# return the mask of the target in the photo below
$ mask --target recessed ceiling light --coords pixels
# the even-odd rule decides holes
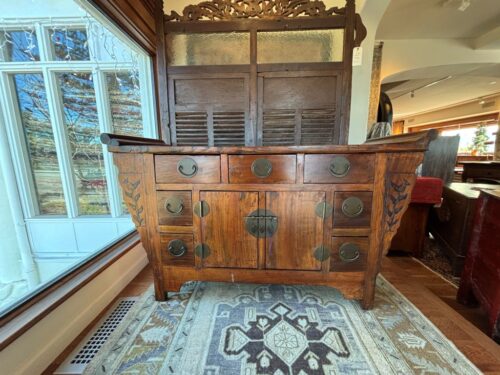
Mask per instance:
[[[482,101],[479,101],[480,106],[481,105],[485,104],[485,100],[480,100]]]
[[[497,83],[496,81],[492,81],[488,83],[491,85],[493,85]]]

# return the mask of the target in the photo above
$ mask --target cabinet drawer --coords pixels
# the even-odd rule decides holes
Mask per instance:
[[[336,191],[334,201],[333,227],[366,227],[370,226],[371,216],[372,196],[372,192],[337,192]]]
[[[194,244],[193,235],[189,234],[169,234],[161,234],[160,237],[161,248],[160,249],[162,264],[167,265],[192,266],[194,267]]]
[[[242,184],[245,183],[296,183],[296,155],[229,155],[229,182]]]
[[[304,183],[373,183],[374,175],[374,154],[329,154],[321,155],[311,154],[305,155],[304,176]]]
[[[155,155],[155,163],[156,183],[219,183],[220,181],[220,156],[208,156],[168,155]]]
[[[330,259],[330,271],[338,271],[342,272],[349,271],[361,271],[365,269],[366,261],[369,248],[369,237],[332,237],[332,249]]]
[[[157,191],[157,207],[159,222],[160,225],[184,226],[188,226],[192,225],[192,204],[191,191]]]

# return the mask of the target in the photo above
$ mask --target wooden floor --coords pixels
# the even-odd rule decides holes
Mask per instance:
[[[456,287],[410,257],[388,257],[383,260],[382,274],[389,281],[419,309],[485,374],[500,374],[500,345],[498,345],[485,334],[487,327],[487,316],[478,308],[472,308],[463,306],[455,302]],[[152,273],[149,265],[122,291],[118,297],[135,296],[142,294],[153,282]],[[49,374],[58,366],[93,326],[89,326],[59,357],[45,372]]]

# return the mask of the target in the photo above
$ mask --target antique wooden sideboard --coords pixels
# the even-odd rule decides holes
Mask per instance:
[[[378,139],[362,145],[347,146],[229,147],[180,147],[163,145],[161,141],[105,134],[100,138],[113,153],[125,202],[139,232],[154,272],[155,295],[158,300],[165,300],[168,291],[177,291],[187,280],[203,280],[231,282],[302,284],[318,284],[338,288],[345,297],[362,300],[363,308],[371,308],[374,298],[375,282],[382,256],[387,250],[408,204],[415,179],[415,172],[434,133],[430,131]]]

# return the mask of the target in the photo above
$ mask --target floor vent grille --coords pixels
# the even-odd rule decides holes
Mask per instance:
[[[137,297],[128,297],[119,300],[100,321],[96,324],[94,329],[84,338],[80,344],[68,357],[54,373],[56,374],[82,374],[85,368],[96,355],[127,314],[137,301]]]

